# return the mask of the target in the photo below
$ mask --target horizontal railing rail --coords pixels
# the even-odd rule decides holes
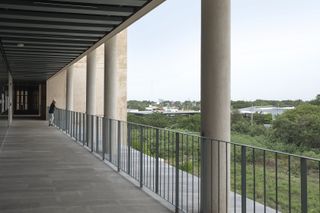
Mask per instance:
[[[84,113],[57,109],[54,114],[54,125],[103,159],[111,163],[120,171],[124,172],[136,180],[140,187],[146,187],[170,203],[175,207],[176,212],[200,212],[201,202],[201,170],[201,166],[206,166],[206,162],[202,162],[202,153],[210,150],[212,154],[210,161],[214,162],[213,158],[217,157],[218,170],[211,169],[211,173],[217,170],[218,174],[211,174],[217,178],[211,180],[209,193],[214,206],[214,200],[218,200],[217,206],[219,212],[223,212],[224,206],[229,208],[229,212],[304,212],[318,212],[320,208],[320,163],[319,159],[312,158],[231,142],[211,139],[188,133],[129,122],[110,119],[101,116],[89,115]],[[207,150],[202,150],[204,146]]]

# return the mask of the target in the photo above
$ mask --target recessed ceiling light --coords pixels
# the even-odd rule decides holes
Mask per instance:
[[[19,43],[18,42],[17,47],[24,47],[24,44],[23,43]]]

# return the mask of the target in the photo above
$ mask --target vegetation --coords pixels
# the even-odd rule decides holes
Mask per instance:
[[[253,119],[244,117],[236,110],[233,111],[231,118],[231,141],[235,142],[239,144],[244,144],[273,150],[277,150],[299,155],[307,156],[320,159],[320,95],[318,95],[315,100],[304,102],[300,100],[294,101],[267,101],[259,100],[255,101],[254,105],[263,105],[271,103],[280,106],[285,106],[292,105],[297,107],[293,110],[290,110],[278,116],[272,121],[271,117],[267,115],[254,114]],[[292,212],[300,212],[300,196],[301,191],[300,180],[300,159],[296,157],[291,157],[291,164],[289,170],[288,160],[288,156],[283,154],[277,154],[277,161],[278,169],[276,178],[276,160],[275,153],[266,151],[266,161],[263,160],[263,151],[257,150],[253,154],[253,149],[248,148],[246,157],[247,161],[247,170],[246,174],[247,190],[247,196],[252,199],[254,195],[253,190],[255,177],[255,199],[262,204],[266,200],[266,205],[276,209],[276,203],[278,203],[279,212],[289,212],[288,206],[289,198],[288,193],[289,189],[288,180],[290,170],[291,184],[291,196]],[[172,117],[156,113],[144,116],[128,115],[128,121],[164,128],[160,133],[160,157],[166,160],[170,165],[175,165],[175,133],[168,129],[191,132],[195,135],[199,135],[200,127],[200,115],[181,116],[176,116]],[[200,175],[199,144],[199,140],[197,136],[189,136],[183,133],[180,139],[185,142],[180,144],[180,169],[184,170],[195,175]],[[308,163],[308,198],[309,212],[318,212],[320,200],[319,192],[319,178],[320,164],[316,161],[309,160]],[[241,194],[241,151],[240,146],[235,146],[231,145],[231,189]],[[151,127],[148,133],[143,133],[144,141],[147,141],[143,149],[146,154],[154,156],[156,152],[155,145],[155,134]],[[232,103],[234,109],[251,106],[253,102],[238,101]],[[135,129],[133,144],[137,149],[142,149],[138,139],[139,131]],[[266,197],[264,197],[264,174],[266,181]],[[278,202],[276,202],[276,180],[278,185]],[[266,123],[272,124],[272,128],[266,128],[262,125]],[[253,169],[255,169],[255,176],[253,174]]]
[[[320,106],[316,105],[305,104],[298,106],[295,110],[291,110],[286,112],[277,118],[273,123],[273,132],[275,137],[284,142],[288,144],[293,144],[300,147],[303,146],[305,147],[318,148],[320,147]]]
[[[143,101],[129,100],[127,104],[128,105],[128,109],[137,109],[141,111],[145,110],[149,105],[157,106],[157,107],[161,108],[165,107],[176,108],[180,110],[190,110],[199,111],[200,109],[200,102],[198,101],[183,101],[185,102],[177,101],[159,100],[159,103],[157,103],[153,101],[147,101],[145,100]]]

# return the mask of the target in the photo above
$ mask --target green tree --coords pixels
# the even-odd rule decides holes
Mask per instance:
[[[320,105],[320,94],[318,94],[315,99],[310,101],[310,104],[316,105]]]
[[[275,121],[273,121],[273,135],[277,138],[286,143],[293,144],[300,146],[305,146],[315,148],[320,148],[320,106],[308,104],[302,104],[304,105],[299,105],[296,109],[287,111],[281,115],[277,117]]]

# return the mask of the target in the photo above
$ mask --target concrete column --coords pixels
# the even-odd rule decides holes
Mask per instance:
[[[201,130],[202,136],[216,140],[205,140],[202,144],[202,158],[201,181],[201,212],[206,213],[228,213],[228,201],[227,197],[230,189],[229,185],[229,169],[230,159],[229,155],[230,147],[224,143],[216,141],[217,140],[228,141],[230,141],[230,0],[202,0],[201,45]]]
[[[70,111],[73,110],[73,98],[74,100],[73,93],[73,88],[74,78],[73,80],[74,72],[74,68],[72,64],[68,69],[67,72],[66,89],[66,109]]]
[[[105,55],[104,96],[104,116],[109,119],[125,121],[127,120],[127,31],[125,30],[105,42]],[[122,144],[126,138],[126,126],[122,125],[123,137]],[[112,128],[112,132],[115,133],[117,129],[116,124],[117,123],[113,123]],[[104,127],[104,132],[108,132],[108,126],[105,122]],[[104,141],[109,141],[106,134],[104,136]],[[114,144],[110,145],[114,148],[116,148]],[[115,138],[112,138],[112,141],[115,142]],[[111,146],[107,144],[107,149]],[[114,137],[117,134],[113,134]]]
[[[127,31],[125,30],[120,33],[107,41],[105,44],[105,84],[104,86],[105,90],[104,111],[104,115],[109,118],[114,119],[126,121],[127,117]]]
[[[89,115],[95,115],[96,113],[96,82],[95,84],[97,70],[96,57],[96,50],[94,50],[87,55],[87,67],[86,74],[87,78],[86,83],[86,103],[87,123],[86,127],[87,135],[86,133],[87,140],[90,144],[92,143],[91,139],[92,139],[92,125],[91,118],[93,118]]]
[[[13,80],[11,75],[9,72],[8,77],[8,97],[9,95],[8,99],[9,103],[8,104],[8,125],[10,126],[12,124],[13,112],[13,103],[12,105],[13,101]]]
[[[67,112],[73,110],[73,102],[74,97],[73,92],[73,86],[74,78],[73,80],[74,72],[74,65],[72,65],[68,68],[67,72],[66,87],[66,124],[67,130],[65,130],[69,133],[71,126],[70,119],[71,121],[71,113]]]

